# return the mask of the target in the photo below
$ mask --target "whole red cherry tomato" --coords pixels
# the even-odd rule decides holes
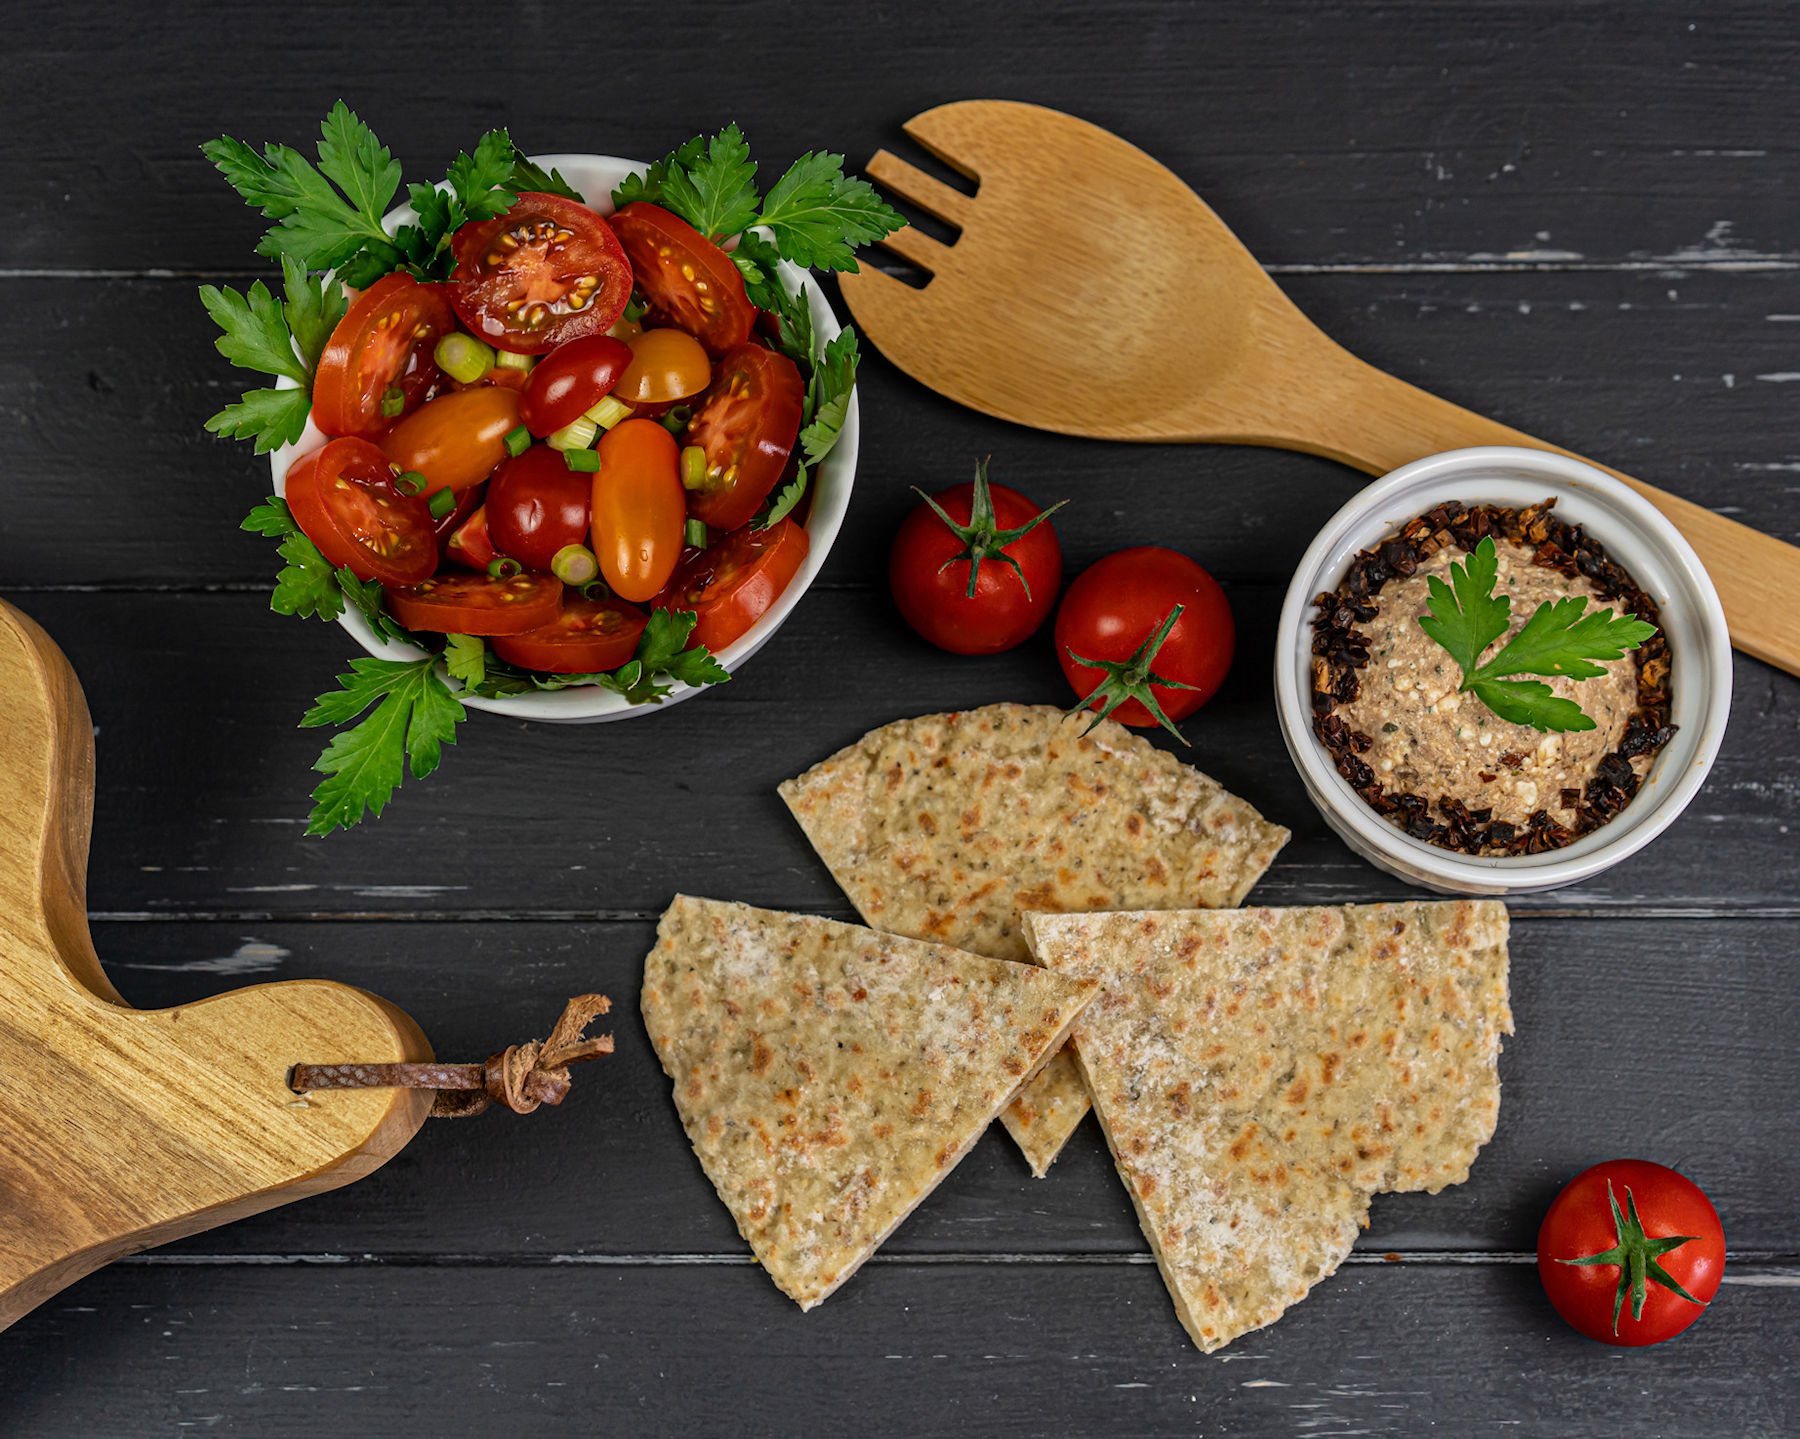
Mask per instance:
[[[511,210],[498,218],[464,224],[451,240],[456,267],[450,282],[450,298],[458,316],[477,337],[498,348],[523,354],[541,354],[586,335],[604,334],[622,314],[632,287],[631,267],[607,221],[582,204],[551,194],[520,192]]]
[[[1191,558],[1164,547],[1142,546],[1115,552],[1092,565],[1068,588],[1056,618],[1055,639],[1059,662],[1078,696],[1127,725],[1161,724],[1180,737],[1171,721],[1192,713],[1214,695],[1229,669],[1236,643],[1230,606],[1217,582]]]
[[[611,392],[634,359],[631,348],[608,335],[591,335],[563,345],[543,358],[532,370],[520,396],[519,418],[536,437],[546,437],[572,423]]]
[[[1551,1303],[1568,1323],[1589,1338],[1617,1346],[1645,1346],[1671,1339],[1698,1319],[1721,1285],[1726,1256],[1720,1217],[1701,1189],[1675,1170],[1646,1160],[1611,1160],[1588,1168],[1568,1183],[1548,1209],[1538,1236],[1538,1271]]]
[[[419,283],[408,274],[397,271],[379,279],[350,305],[321,352],[313,383],[313,418],[320,429],[333,436],[376,435],[393,419],[415,408],[441,374],[432,356],[438,339],[454,327],[454,317],[440,285]]]
[[[490,482],[484,503],[488,536],[498,551],[537,571],[550,571],[555,554],[567,545],[584,543],[590,526],[591,475],[569,470],[562,453],[543,445],[533,445],[520,455],[505,462]]]
[[[921,502],[900,525],[890,556],[889,585],[902,615],[919,634],[942,649],[961,654],[993,654],[1018,645],[1039,628],[1054,607],[1062,569],[1062,549],[1048,517],[1062,502],[1043,510],[1014,489],[989,484],[986,460],[977,464],[974,482],[950,487]]]

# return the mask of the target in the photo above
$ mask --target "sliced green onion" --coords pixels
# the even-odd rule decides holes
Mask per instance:
[[[632,408],[609,394],[587,411],[584,418],[590,420],[601,429],[609,430],[621,421],[633,414]]]
[[[441,520],[447,518],[457,506],[458,498],[455,492],[446,487],[435,491],[428,497],[428,510],[434,520]]]
[[[639,320],[647,311],[647,306],[634,291],[628,301],[623,313],[623,318],[633,321]]]
[[[695,548],[704,549],[708,543],[708,529],[704,522],[695,518],[688,518],[685,523],[684,537],[687,545]]]
[[[503,443],[509,455],[515,457],[521,454],[530,446],[532,439],[529,429],[523,424],[505,434]]]
[[[553,574],[567,585],[582,586],[595,579],[598,574],[598,562],[592,551],[579,544],[570,544],[559,549],[553,557],[551,568]]]
[[[504,350],[496,351],[494,363],[497,368],[528,372],[536,365],[536,357],[528,354],[520,354]]]
[[[469,384],[479,380],[495,366],[495,352],[491,347],[470,335],[460,332],[445,334],[434,348],[434,359],[440,368],[460,383]]]
[[[593,443],[597,433],[597,427],[594,421],[582,415],[566,426],[549,435],[546,442],[551,448],[563,451],[585,449]]]
[[[399,386],[391,386],[384,393],[379,407],[383,418],[393,418],[399,416],[405,408],[405,395]]]
[[[571,471],[585,473],[597,473],[600,468],[600,457],[597,452],[591,449],[570,449],[563,452],[566,466]]]
[[[699,489],[704,483],[706,472],[706,450],[699,446],[690,446],[683,449],[680,454],[681,479],[684,487],[689,490]]]
[[[499,557],[489,562],[487,569],[488,574],[492,577],[503,579],[514,577],[522,572],[523,566],[515,559],[508,557]]]
[[[415,497],[424,493],[428,485],[427,477],[415,470],[404,470],[394,476],[393,483],[396,490],[408,497]]]
[[[597,602],[602,602],[612,598],[612,592],[610,588],[603,580],[593,579],[579,586],[579,592],[584,599]]]

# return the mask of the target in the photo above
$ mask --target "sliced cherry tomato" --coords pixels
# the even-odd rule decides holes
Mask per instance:
[[[446,558],[475,570],[485,572],[492,561],[500,557],[488,533],[485,505],[481,505],[460,525],[445,544],[444,549]]]
[[[598,443],[600,469],[591,479],[592,544],[605,582],[623,598],[637,602],[649,601],[664,587],[680,557],[683,544],[686,498],[680,476],[679,449],[673,436],[658,422],[646,419],[627,419],[606,433]]]
[[[403,470],[417,471],[427,480],[426,495],[445,487],[460,493],[484,481],[507,456],[504,439],[520,422],[520,396],[510,389],[484,386],[441,394],[395,425],[378,443],[386,456]]]
[[[485,505],[488,533],[501,554],[514,558],[533,570],[548,571],[556,553],[566,545],[584,543],[591,523],[592,476],[570,470],[561,452],[544,445],[535,445],[504,463],[489,485]]]
[[[384,404],[397,396],[401,415],[415,408],[442,375],[432,357],[437,341],[454,326],[454,317],[440,285],[424,285],[398,270],[380,279],[352,303],[321,352],[313,384],[313,419],[320,429],[333,436],[376,435],[396,417],[383,412]]]
[[[899,610],[915,631],[940,648],[959,654],[992,654],[1017,646],[1040,627],[1055,605],[1062,569],[1061,546],[1045,512],[1017,490],[987,482],[985,461],[976,466],[976,481],[939,491],[929,504],[921,502],[899,527],[890,556],[889,583]]]
[[[438,554],[433,522],[422,498],[402,496],[392,485],[393,467],[381,450],[363,439],[349,437],[333,440],[319,451],[311,466],[301,462],[291,467],[284,481],[285,498],[295,521],[333,566],[350,568],[360,579],[404,586],[425,579],[437,566]]]
[[[748,523],[783,473],[798,435],[805,387],[795,364],[784,356],[754,344],[743,344],[723,357],[715,368],[714,377],[684,435],[683,446],[700,446],[707,452],[704,484],[689,494],[689,512],[715,529],[733,531]]]
[[[457,264],[451,280],[451,300],[459,317],[479,339],[514,353],[541,354],[586,335],[604,334],[622,314],[632,287],[632,271],[618,240],[605,220],[585,206],[559,196],[524,191],[506,216],[464,225],[451,242]]]
[[[614,389],[632,362],[632,351],[626,344],[608,335],[592,335],[566,343],[546,356],[531,370],[520,399],[520,418],[536,437],[546,437],[574,422]]]
[[[698,620],[689,640],[717,652],[745,634],[785,591],[804,561],[810,547],[807,532],[788,518],[765,530],[740,529],[721,538],[704,551],[689,553],[656,603],[659,608],[695,611]]]
[[[1579,1332],[1602,1343],[1634,1347],[1664,1342],[1697,1321],[1719,1289],[1728,1257],[1720,1217],[1702,1190],[1679,1172],[1651,1161],[1620,1159],[1594,1165],[1571,1180],[1553,1201],[1541,1225],[1537,1249],[1540,1278],[1555,1308]]]
[[[401,625],[414,630],[487,636],[514,635],[554,621],[562,602],[563,583],[552,576],[520,574],[504,578],[459,573],[435,575],[408,587],[388,587],[386,591],[391,612]]]
[[[711,366],[705,348],[691,335],[676,328],[647,329],[630,342],[631,363],[618,382],[618,398],[634,405],[671,403],[704,391],[710,382]]]
[[[678,216],[649,202],[635,202],[614,214],[611,222],[628,258],[637,284],[655,316],[697,338],[712,356],[721,356],[747,340],[758,313],[747,297],[742,276],[730,256]]]
[[[1094,696],[1090,708],[1101,709],[1120,693],[1132,694],[1111,716],[1126,725],[1145,726],[1159,722],[1143,699],[1149,695],[1171,721],[1192,713],[1213,696],[1228,672],[1235,651],[1235,631],[1229,603],[1216,580],[1191,558],[1166,548],[1145,545],[1115,552],[1094,563],[1071,584],[1058,611],[1054,629],[1057,657],[1077,696]],[[1177,605],[1182,613],[1154,652],[1138,660]],[[1148,682],[1149,673],[1188,687],[1180,688]],[[1101,661],[1105,667],[1081,663],[1081,659]]]
[[[632,659],[648,619],[642,610],[619,599],[594,601],[574,596],[565,599],[560,614],[549,623],[530,632],[495,639],[494,652],[512,664],[553,673],[582,674],[612,671]]]

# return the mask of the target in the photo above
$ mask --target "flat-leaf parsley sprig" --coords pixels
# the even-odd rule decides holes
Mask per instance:
[[[1577,681],[1605,674],[1603,661],[1618,660],[1656,634],[1656,626],[1630,616],[1615,616],[1611,608],[1589,611],[1586,596],[1569,596],[1542,603],[1527,622],[1486,664],[1479,663],[1481,654],[1511,627],[1511,597],[1492,593],[1498,574],[1497,550],[1490,536],[1463,560],[1450,566],[1450,584],[1435,576],[1429,578],[1430,605],[1417,622],[1457,663],[1463,675],[1459,690],[1471,693],[1502,719],[1546,732],[1588,731],[1597,726],[1575,701],[1559,696],[1544,682],[1505,677],[1523,675],[1563,676]]]
[[[757,166],[735,122],[713,137],[695,136],[640,174],[629,176],[612,194],[617,207],[644,200],[672,211],[729,252],[743,277],[748,299],[775,318],[779,349],[798,366],[805,384],[799,445],[803,458],[794,477],[774,495],[752,524],[767,529],[793,510],[806,491],[809,466],[815,468],[837,443],[846,420],[859,360],[858,340],[851,325],[823,347],[817,343],[806,285],[791,295],[782,283],[776,264],[784,259],[804,269],[857,272],[853,247],[877,241],[906,223],[864,180],[844,175],[842,154],[810,152],[796,160],[763,198],[755,185]]]

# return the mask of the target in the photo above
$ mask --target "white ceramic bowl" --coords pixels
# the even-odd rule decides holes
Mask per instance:
[[[1441,453],[1406,465],[1366,488],[1329,521],[1303,556],[1286,597],[1277,632],[1275,671],[1278,717],[1284,740],[1312,799],[1329,825],[1354,851],[1378,867],[1412,883],[1443,893],[1503,895],[1552,889],[1588,879],[1635,853],[1668,827],[1697,793],[1711,767],[1725,731],[1732,689],[1730,640],[1716,592],[1695,554],[1673,525],[1629,486],[1575,459],[1527,448],[1483,447]],[[1313,598],[1337,586],[1353,556],[1445,499],[1519,507],[1553,496],[1558,516],[1578,524],[1601,543],[1659,605],[1670,648],[1673,738],[1657,756],[1639,792],[1616,818],[1564,848],[1528,856],[1474,857],[1447,851],[1411,837],[1372,810],[1339,773],[1312,729],[1311,682]]]
[[[786,619],[820,571],[840,529],[854,482],[859,436],[859,401],[853,393],[839,441],[810,478],[814,491],[808,522],[809,551],[798,573],[779,598],[751,629],[716,656],[726,669],[733,671],[762,647]],[[701,692],[701,688],[678,683],[660,705],[631,705],[620,695],[592,685],[502,698],[458,695],[469,708],[534,720],[565,723],[587,723],[626,719],[657,712]],[[602,215],[612,212],[611,192],[628,175],[645,171],[644,163],[601,155],[560,154],[531,157],[541,166],[558,170]],[[348,607],[338,620],[372,656],[394,659],[419,659],[425,651],[381,636],[358,611]],[[284,493],[285,476],[294,459],[321,446],[328,438],[309,420],[298,443],[278,448],[270,455],[276,493]],[[837,336],[841,328],[816,281],[808,287],[808,299],[820,344]],[[807,273],[785,261],[780,264],[781,279],[790,294],[797,294]],[[386,217],[390,232],[413,215],[405,205]]]

